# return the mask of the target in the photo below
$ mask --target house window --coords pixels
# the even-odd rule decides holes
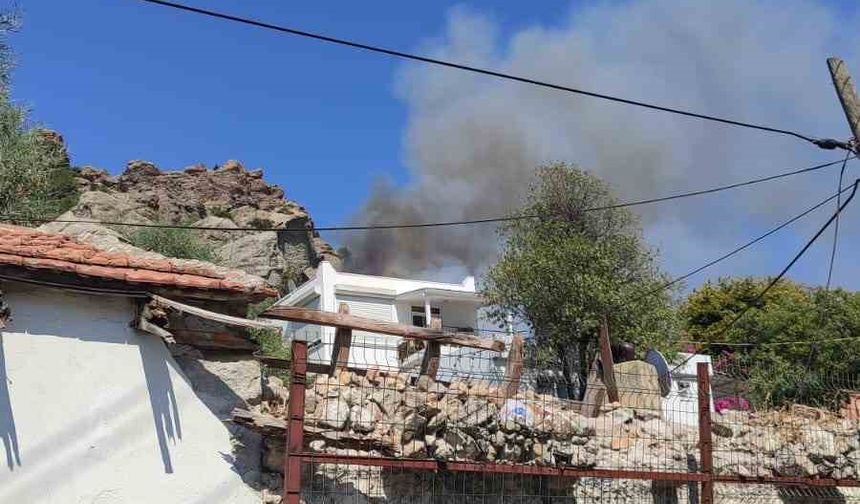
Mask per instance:
[[[411,318],[413,326],[422,327],[428,327],[429,325],[426,319],[426,314],[423,306],[411,306]],[[432,318],[441,320],[441,311],[439,307],[431,307],[430,310]]]

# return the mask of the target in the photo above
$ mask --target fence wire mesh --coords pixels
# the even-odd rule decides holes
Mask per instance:
[[[528,354],[524,359],[526,366],[514,382],[508,372],[508,353],[442,345],[437,368],[426,368],[427,344],[357,331],[352,335],[348,361],[334,367],[337,351],[333,332],[327,337],[325,328],[310,325],[294,329],[293,337],[307,346],[302,450],[289,456],[301,458],[301,501],[310,503],[385,502],[506,502],[517,503],[652,502],[656,503],[741,502],[860,502],[860,489],[854,487],[860,470],[860,427],[851,401],[857,380],[847,376],[814,378],[820,389],[834,393],[833,408],[753,400],[748,377],[760,372],[733,361],[716,359],[709,372],[710,387],[702,391],[695,372],[697,359],[663,377],[653,365],[640,361],[616,363],[613,370],[617,400],[611,400],[600,363],[594,362],[585,380],[531,367]],[[270,457],[283,468],[283,440],[268,444]],[[706,461],[700,431],[705,426],[711,440]],[[483,336],[503,339],[510,349],[511,336],[491,332]],[[287,417],[287,399],[271,412]],[[703,493],[706,481],[712,481],[713,501]],[[700,407],[700,394],[707,396],[707,418]]]

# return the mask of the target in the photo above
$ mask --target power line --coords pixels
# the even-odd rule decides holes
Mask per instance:
[[[860,179],[859,177],[853,183],[851,192],[847,199],[838,207],[836,211],[804,246],[783,269],[780,273],[769,282],[766,287],[749,302],[745,303],[747,305],[715,336],[719,337],[724,335],[747,313],[753,308],[753,306],[765,296],[767,292],[779,282],[796,262],[801,258],[812,245],[837,218],[839,215],[855,196]],[[694,353],[671,371],[676,370],[691,360],[695,353]],[[719,345],[719,343],[714,343],[714,345]]]
[[[660,286],[649,291],[633,300],[635,302],[662,291],[706,269],[735,255],[770,236],[813,212],[835,199],[839,198],[841,194],[851,189],[853,186],[848,186],[811,207],[798,214],[761,235],[743,244],[719,257],[676,278]]]
[[[251,19],[163,0],[141,0],[146,2],[206,16],[312,39],[409,60],[456,69],[503,79],[625,104],[704,120],[791,136],[810,142],[822,148],[829,149],[839,148],[848,149],[848,143],[830,139],[817,139],[794,131],[703,114],[688,111],[571,87],[487,69],[419,55],[354,41],[255,20]]]
[[[691,344],[705,346],[745,347],[784,346],[815,345],[823,343],[827,343],[860,339],[860,336],[849,336],[847,337],[830,338],[815,340],[801,340],[782,342],[763,342],[759,343],[741,342],[714,342],[692,341],[680,341],[679,343]]]
[[[831,283],[839,235],[839,226],[840,220],[838,214],[834,226],[834,234],[829,265],[826,285],[826,289],[829,290]],[[846,158],[842,164],[839,175],[837,188],[841,188],[842,186],[843,179],[846,168],[849,155],[846,153]],[[841,204],[841,191],[837,196],[837,209]]]
[[[128,222],[38,218],[12,214],[2,214],[0,220],[36,223],[66,223],[93,224],[149,228],[183,229],[205,231],[236,232],[294,232],[305,233],[311,231],[360,231],[426,228],[470,225],[517,221],[551,217],[555,214],[531,214],[468,220],[419,223],[342,226],[315,227],[306,229],[243,227],[225,228],[214,226],[201,226],[153,223],[132,223]],[[586,212],[600,211],[645,205],[713,193],[757,184],[796,175],[815,171],[842,163],[842,159],[782,173],[716,187],[654,198],[587,208]],[[853,159],[855,155],[848,158]]]

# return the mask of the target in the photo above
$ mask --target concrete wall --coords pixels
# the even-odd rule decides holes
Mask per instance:
[[[3,283],[14,320],[0,335],[0,434],[4,450],[0,455],[0,502],[55,503],[258,503],[260,497],[231,469],[231,441],[227,429],[198,398],[161,340],[128,327],[134,314],[132,301],[115,297],[74,294],[50,288],[10,283]]]

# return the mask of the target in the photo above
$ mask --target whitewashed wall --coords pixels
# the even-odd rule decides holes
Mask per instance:
[[[0,453],[0,503],[88,503],[109,504],[132,503],[259,503],[259,496],[243,483],[230,466],[231,444],[228,431],[197,397],[160,339],[129,328],[134,312],[130,299],[69,293],[56,289],[4,282],[3,287],[12,310],[13,322],[0,335],[0,434],[4,451]]]

